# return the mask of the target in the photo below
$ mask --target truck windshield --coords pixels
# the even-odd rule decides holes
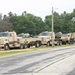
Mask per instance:
[[[25,37],[24,34],[18,34],[18,37]]]
[[[50,36],[50,33],[44,32],[39,35],[41,36]]]
[[[0,35],[0,37],[8,37],[10,35],[7,33],[1,32]]]
[[[67,34],[62,34],[62,37],[67,37],[69,35]]]

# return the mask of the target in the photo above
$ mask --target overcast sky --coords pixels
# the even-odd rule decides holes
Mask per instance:
[[[35,15],[36,16],[40,16],[38,17],[44,18],[46,16],[51,14],[52,8],[53,6],[54,10],[55,11],[59,13],[63,13],[65,10],[67,13],[71,13],[73,10],[74,8],[75,10],[75,0],[0,0],[0,13],[5,14],[9,13],[10,11],[19,15],[21,15],[23,11],[27,11],[27,12]],[[56,9],[57,8],[59,9]]]

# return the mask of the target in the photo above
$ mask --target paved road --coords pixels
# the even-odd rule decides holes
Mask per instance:
[[[51,50],[47,49],[49,50],[42,50],[35,52],[34,52],[23,54],[12,56],[10,57],[0,58],[0,75],[23,75],[21,74],[25,75],[29,75],[27,74],[34,75],[29,73],[35,73],[36,74],[40,72],[41,73],[42,72],[43,74],[42,70],[43,70],[49,66],[50,66],[58,62],[62,61],[62,60],[72,56],[75,55],[75,47],[73,47],[69,48],[71,47],[67,48],[59,49]],[[72,70],[72,71],[66,74],[67,75],[75,75],[75,69]]]

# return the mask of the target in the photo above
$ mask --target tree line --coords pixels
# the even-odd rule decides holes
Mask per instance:
[[[16,13],[9,12],[8,15],[3,15],[3,18],[1,13],[0,15],[0,32],[7,31],[15,31],[19,34],[20,33],[29,33],[35,35],[39,34],[40,32],[47,31],[51,31],[52,29],[52,15],[49,15],[45,16],[45,18],[43,22],[42,18],[26,12],[25,10],[21,15],[18,16]],[[65,32],[66,33],[71,32],[75,32],[75,9],[72,11],[74,12],[68,13],[64,11],[62,14],[60,14],[56,12],[52,13],[54,14],[54,32]]]

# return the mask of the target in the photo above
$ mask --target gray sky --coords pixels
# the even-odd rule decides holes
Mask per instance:
[[[22,15],[20,14],[24,11],[28,11],[27,12],[35,15],[40,17],[44,19],[44,17],[51,14],[52,8],[53,7],[54,7],[54,11],[58,12],[59,14],[64,12],[65,10],[68,14],[69,13],[73,11],[74,8],[75,10],[75,0],[0,0],[0,13],[4,14],[2,15],[9,13],[10,11],[19,15]],[[56,9],[57,8],[59,9]]]

